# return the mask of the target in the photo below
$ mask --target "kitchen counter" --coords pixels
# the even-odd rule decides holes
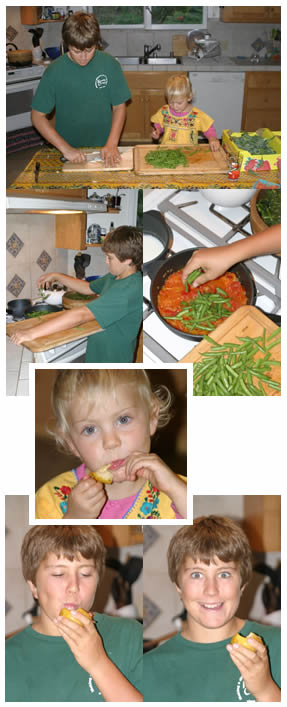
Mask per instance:
[[[239,179],[234,182],[228,179],[227,174],[219,174],[213,175],[203,174],[191,176],[170,174],[165,176],[159,175],[145,177],[137,175],[134,171],[128,172],[115,171],[69,173],[62,171],[62,163],[60,159],[60,152],[53,148],[43,147],[37,152],[24,170],[10,186],[7,190],[7,197],[18,197],[30,195],[41,196],[56,196],[61,189],[61,194],[67,192],[76,194],[74,198],[78,198],[78,193],[83,193],[83,188],[144,188],[168,188],[172,189],[201,188],[280,188],[281,176],[280,172],[276,170],[251,174],[242,173]],[[38,183],[35,182],[35,167],[37,161],[41,163]]]
[[[204,58],[200,60],[195,60],[188,56],[183,56],[181,64],[125,64],[124,59],[120,61],[123,71],[141,72],[145,71],[159,71],[168,72],[173,71],[177,74],[182,70],[201,72],[237,72],[258,71],[281,71],[281,65],[262,60],[259,64],[252,64],[249,59],[242,58],[242,63],[235,57],[226,57],[222,56],[210,58]]]

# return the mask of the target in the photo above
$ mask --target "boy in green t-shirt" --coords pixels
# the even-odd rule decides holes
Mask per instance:
[[[18,345],[31,340],[78,326],[88,322],[94,322],[98,327],[96,333],[88,336],[88,342],[85,362],[94,363],[98,362],[107,363],[129,363],[133,361],[138,332],[142,321],[142,276],[141,269],[143,253],[143,243],[142,232],[131,226],[120,226],[105,237],[102,248],[106,255],[106,262],[109,273],[91,282],[55,272],[43,275],[39,279],[37,283],[38,287],[42,287],[47,283],[58,282],[72,290],[84,295],[99,294],[99,297],[85,305],[65,311],[49,321],[45,321],[37,326],[22,330],[16,327],[11,337],[11,341]]]
[[[32,123],[45,139],[61,151],[65,158],[73,162],[82,162],[86,159],[81,147],[101,147],[101,156],[105,161],[106,166],[115,166],[120,158],[118,144],[126,116],[126,102],[131,95],[119,63],[115,58],[101,51],[100,27],[95,16],[82,12],[76,12],[65,20],[62,31],[63,42],[68,49],[67,53],[55,60],[44,73],[32,103]],[[56,127],[47,117],[54,109],[56,114]]]
[[[236,614],[242,593],[252,575],[251,551],[246,535],[238,525],[228,518],[211,516],[196,519],[193,525],[182,527],[171,540],[168,551],[168,565],[170,578],[174,582],[187,614],[186,623],[182,631],[160,646],[144,655],[144,701],[163,702],[228,702],[243,701],[280,702],[280,628],[238,618]],[[248,637],[248,648],[239,642],[231,643],[231,638],[238,633]],[[260,636],[261,640],[249,637],[250,633]]]
[[[90,701],[125,702],[142,702],[141,688],[142,672],[142,629],[137,621],[90,612],[98,585],[104,570],[105,548],[101,537],[93,526],[32,526],[24,538],[21,554],[23,574],[34,597],[39,603],[40,613],[33,623],[6,641],[6,702]],[[64,615],[59,614],[65,609]]]

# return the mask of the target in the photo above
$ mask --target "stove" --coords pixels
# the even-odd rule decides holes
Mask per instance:
[[[37,78],[41,78],[44,72],[47,67],[47,64],[32,64],[25,66],[14,66],[10,65],[10,64],[6,66],[6,83],[9,84],[26,81]]]
[[[250,208],[248,204],[232,208],[212,205],[199,191],[152,190],[152,192],[144,192],[144,212],[155,209],[162,213],[173,234],[173,241],[170,254],[194,247],[209,247],[229,244],[241,239],[249,237],[252,233],[250,222]],[[167,328],[152,309],[150,298],[150,277],[145,274],[143,278],[143,293],[144,297],[143,312],[143,349],[144,363],[177,362],[193,348],[199,342],[185,339]],[[255,281],[257,293],[256,306],[260,307],[265,313],[280,314],[281,300],[281,260],[277,256],[265,255],[244,262],[252,273]]]

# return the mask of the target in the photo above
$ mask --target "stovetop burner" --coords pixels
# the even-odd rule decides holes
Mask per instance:
[[[195,199],[191,200],[191,192],[177,192],[169,193],[167,197],[157,203],[157,209],[163,214],[166,221],[173,231],[174,239],[172,247],[174,252],[186,249],[190,244],[194,247],[221,246],[248,237],[252,234],[250,223],[250,209],[248,205],[243,205],[238,208],[218,207],[213,204],[209,205],[200,193],[194,192]],[[171,334],[153,311],[149,297],[150,279],[146,276],[144,280],[144,347],[161,361],[166,362],[179,360],[183,355],[183,339],[176,334]],[[252,273],[256,284],[257,296],[256,305],[267,314],[275,314],[280,311],[281,301],[281,284],[280,280],[281,260],[276,256],[263,256],[249,260],[244,261]],[[189,342],[187,351],[191,349],[197,342]],[[234,220],[229,217],[235,214]]]

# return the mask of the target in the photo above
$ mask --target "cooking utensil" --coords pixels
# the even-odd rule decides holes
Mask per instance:
[[[171,229],[160,212],[155,210],[151,210],[143,213],[143,251],[145,255],[145,236],[150,235],[156,238],[162,244],[162,249],[159,255],[146,262],[143,262],[143,273],[151,272],[151,265],[163,260],[167,253],[172,243],[173,239],[172,231]],[[156,269],[159,267],[156,264]]]
[[[237,207],[249,202],[254,195],[254,189],[201,189],[199,191],[202,196],[212,203],[216,205],[230,207]]]
[[[160,314],[157,303],[158,294],[165,282],[168,276],[184,267],[187,262],[198,248],[192,248],[180,252],[166,259],[163,263],[159,265],[157,272],[152,277],[150,292],[150,300],[154,311],[162,322],[173,332],[184,338],[196,341],[200,341],[203,336],[183,332],[170,325]],[[256,286],[252,274],[244,263],[239,263],[229,269],[229,271],[235,273],[245,290],[248,304],[255,304],[256,298]]]
[[[25,311],[31,304],[31,300],[29,299],[16,299],[9,301],[7,304],[7,312],[16,318],[19,317],[23,317],[25,313]]]
[[[20,66],[24,66],[32,63],[32,50],[19,50],[16,46],[15,44],[16,49],[8,49],[7,53],[7,57],[9,64],[16,66],[18,65]]]

